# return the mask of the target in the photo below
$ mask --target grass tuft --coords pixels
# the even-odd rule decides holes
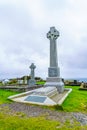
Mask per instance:
[[[87,91],[83,91],[79,90],[79,87],[77,86],[65,86],[68,88],[72,88],[72,91],[66,99],[62,105],[64,111],[73,112],[83,112],[87,113]]]
[[[18,94],[20,92],[15,92],[7,90],[1,90],[0,88],[0,104],[6,103],[10,103],[13,102],[8,99],[7,98],[12,95]]]

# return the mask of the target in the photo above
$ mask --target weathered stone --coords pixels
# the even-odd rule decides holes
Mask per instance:
[[[21,78],[19,81],[18,79],[18,84],[21,84],[19,85],[23,84],[23,80]]]
[[[36,67],[33,62],[30,67],[31,71],[31,75],[30,73],[31,79],[29,81],[29,86],[34,86],[36,84],[35,77],[34,79],[35,75],[34,69],[36,68]]]
[[[85,86],[84,82],[82,82],[80,86],[80,88],[86,88],[83,86]]]
[[[45,86],[54,86],[52,87],[56,86],[59,92],[63,92],[64,90],[64,83],[63,83],[61,78],[60,77],[60,70],[58,66],[57,52],[57,48],[56,41],[59,36],[59,32],[54,28],[56,27],[51,27],[49,32],[47,33],[47,37],[50,41],[50,67],[48,69],[48,78],[46,80]]]

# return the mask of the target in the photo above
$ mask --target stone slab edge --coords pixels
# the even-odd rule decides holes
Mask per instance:
[[[9,96],[8,99],[11,99],[11,100],[18,97],[24,96],[27,95],[35,90],[27,91],[27,92],[25,92],[11,96]],[[36,90],[36,89],[35,89]]]
[[[62,105],[62,104],[69,94],[71,93],[72,89],[70,88],[66,88],[63,90],[70,90],[61,98],[63,99],[59,99],[61,100],[56,104],[61,105]]]
[[[11,100],[14,101],[14,97],[15,98],[27,95],[35,90],[31,90],[32,91],[23,92],[25,93],[18,94],[11,96],[10,96],[7,98]],[[63,90],[68,90],[68,91],[63,97],[57,104],[59,105],[63,105],[62,104],[69,94],[70,92],[71,94],[72,89],[70,88],[66,88]],[[38,89],[34,89],[36,90]]]

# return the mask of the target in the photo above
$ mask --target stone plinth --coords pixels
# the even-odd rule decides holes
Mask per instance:
[[[48,70],[48,76],[51,77],[59,77],[60,75],[60,71],[59,67],[49,67]]]
[[[29,86],[32,87],[36,84],[36,83],[35,79],[30,79],[29,82]]]
[[[61,94],[64,90],[64,83],[63,83],[61,78],[57,77],[48,77],[46,80],[45,86],[47,87],[48,86],[54,87],[54,85]]]

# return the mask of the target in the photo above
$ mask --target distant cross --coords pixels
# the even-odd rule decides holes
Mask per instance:
[[[36,67],[33,62],[30,67],[31,71],[31,79],[35,79],[34,78],[35,75],[34,70]]]

